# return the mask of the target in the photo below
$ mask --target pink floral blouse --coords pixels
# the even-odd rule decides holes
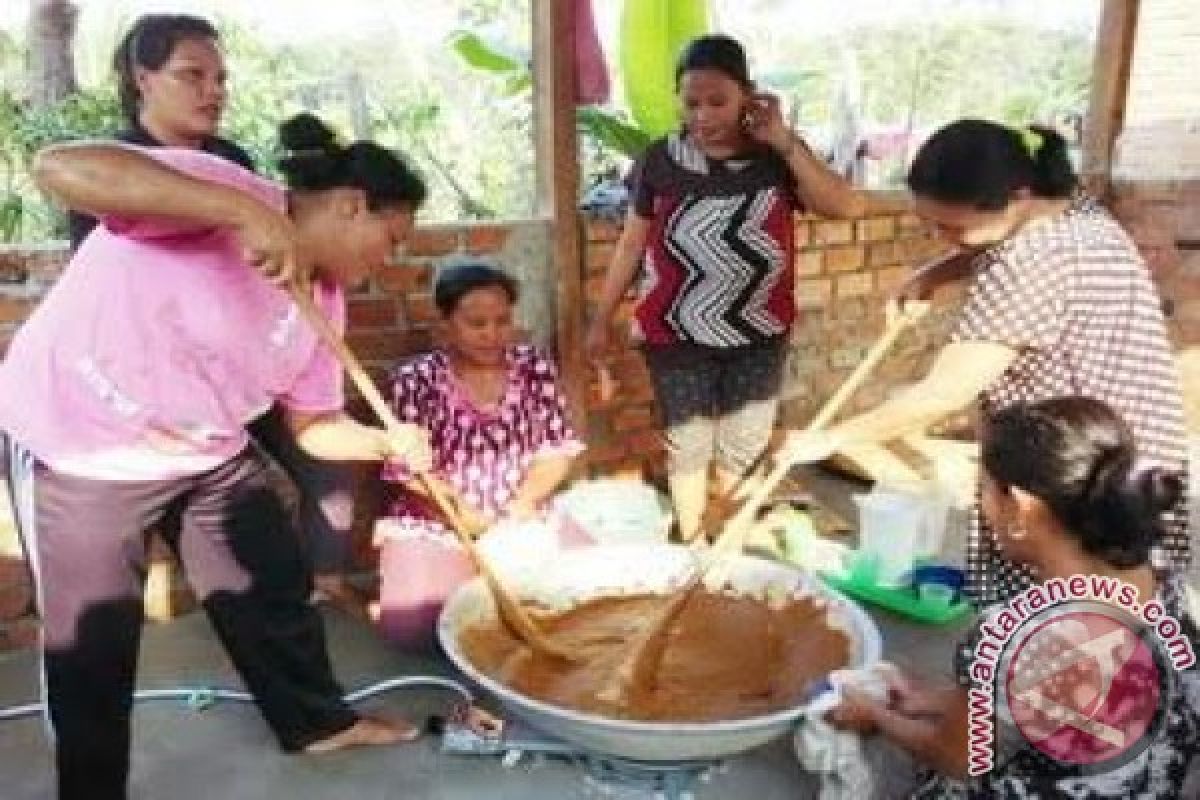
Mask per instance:
[[[570,425],[552,361],[538,349],[528,345],[514,345],[508,350],[508,385],[495,407],[478,408],[453,372],[445,352],[436,351],[399,366],[392,375],[392,405],[399,420],[420,425],[431,434],[435,474],[452,485],[466,502],[485,514],[501,514],[515,496],[535,459],[555,455],[575,455],[585,448]],[[411,493],[405,493],[393,505],[389,514],[404,527],[441,528],[425,503]],[[382,473],[385,480],[401,482],[412,477],[401,465],[387,465]]]

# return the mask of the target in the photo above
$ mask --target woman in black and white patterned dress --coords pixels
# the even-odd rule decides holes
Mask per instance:
[[[863,733],[878,733],[907,751],[928,771],[912,797],[927,800],[1000,798],[1004,800],[1130,798],[1165,800],[1181,797],[1190,764],[1200,749],[1200,669],[1195,660],[1196,622],[1187,612],[1179,579],[1158,577],[1148,563],[1153,542],[1162,536],[1160,510],[1172,506],[1183,488],[1179,473],[1149,466],[1138,456],[1129,427],[1107,406],[1090,398],[1074,396],[1012,406],[988,416],[982,439],[982,511],[998,533],[998,543],[1008,557],[1031,568],[1041,582],[1085,574],[1120,583],[1144,605],[1153,598],[1176,624],[1177,636],[1190,643],[1191,661],[1161,662],[1156,695],[1139,690],[1142,674],[1122,644],[1107,654],[1124,653],[1086,721],[1096,721],[1121,736],[1138,732],[1130,741],[1094,738],[1096,728],[1082,727],[1071,718],[1050,714],[1051,707],[1073,708],[1091,693],[1107,659],[1089,654],[1050,669],[1032,684],[1044,702],[1035,706],[1031,700],[1006,694],[1010,716],[1023,720],[1024,728],[995,711],[991,770],[969,779],[972,691],[999,695],[1000,679],[975,670],[974,654],[988,622],[995,631],[1002,606],[984,614],[964,639],[955,658],[956,685],[936,686],[900,673],[889,676],[886,703],[849,690],[829,721]],[[1040,629],[1063,617],[1033,615],[1017,631]],[[1025,704],[1047,717],[1038,719]]]
[[[1133,242],[1110,215],[1080,190],[1061,135],[1040,127],[1016,129],[980,120],[959,120],[934,133],[917,154],[907,177],[917,212],[950,244],[978,255],[957,261],[969,283],[966,302],[950,341],[937,356],[929,374],[911,390],[822,434],[792,434],[786,446],[799,461],[817,461],[851,443],[887,441],[977,404],[983,412],[1064,395],[1081,395],[1101,400],[1119,413],[1131,428],[1140,454],[1150,463],[1186,474],[1186,441],[1180,384],[1156,288]],[[986,521],[975,511],[967,542],[968,594],[979,607],[1011,597],[1029,584],[1029,572],[1001,557]],[[1183,570],[1190,559],[1185,500],[1181,498],[1164,516],[1163,535],[1152,550],[1151,563],[1160,570]]]

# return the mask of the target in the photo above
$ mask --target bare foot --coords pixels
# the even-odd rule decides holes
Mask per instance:
[[[304,752],[308,754],[329,753],[352,747],[390,745],[413,741],[419,737],[420,731],[415,725],[402,721],[392,721],[364,716],[351,726],[330,736],[312,743],[305,747]]]
[[[470,730],[483,737],[493,739],[498,738],[502,735],[505,724],[503,720],[476,706],[471,706],[466,713],[466,723]]]

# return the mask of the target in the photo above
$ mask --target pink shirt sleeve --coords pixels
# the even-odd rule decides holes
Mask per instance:
[[[136,147],[137,151],[192,177],[231,187],[251,195],[266,204],[281,211],[286,208],[286,192],[283,187],[225,159],[202,151],[184,148]],[[193,221],[167,217],[109,214],[100,216],[100,223],[112,233],[136,239],[153,239],[204,231],[205,227]]]
[[[344,407],[344,380],[343,371],[334,353],[322,342],[318,341],[312,357],[288,391],[279,398],[280,403],[290,410],[308,413],[320,413],[338,411]],[[338,334],[344,334],[346,326],[346,312],[344,296],[340,288],[330,288],[317,285],[314,289],[317,307],[331,322]]]

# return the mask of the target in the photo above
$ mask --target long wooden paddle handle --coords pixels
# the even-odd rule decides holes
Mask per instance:
[[[888,322],[883,332],[856,368],[823,405],[805,430],[812,432],[823,430],[835,418],[845,404],[862,385],[890,350],[897,339],[911,324],[912,318],[904,314],[898,314]]]
[[[313,326],[322,342],[331,349],[340,364],[386,430],[394,434],[401,430],[401,424],[376,386],[355,355],[326,318],[317,308],[312,298],[310,286],[295,284],[290,288],[291,295],[307,322]],[[456,534],[470,542],[470,536],[454,505],[431,476],[422,473],[417,476],[440,510],[450,522]]]
[[[916,319],[915,315],[899,314],[888,321],[885,329],[864,358],[838,389],[822,406],[806,428],[810,432],[822,430],[835,418],[845,404],[869,377],[877,365],[890,350],[897,339]],[[729,526],[728,534],[732,535],[747,522],[742,517],[747,514],[751,514],[762,505],[795,465],[790,458],[780,458],[760,484],[754,490],[735,515],[734,520],[742,524]]]

